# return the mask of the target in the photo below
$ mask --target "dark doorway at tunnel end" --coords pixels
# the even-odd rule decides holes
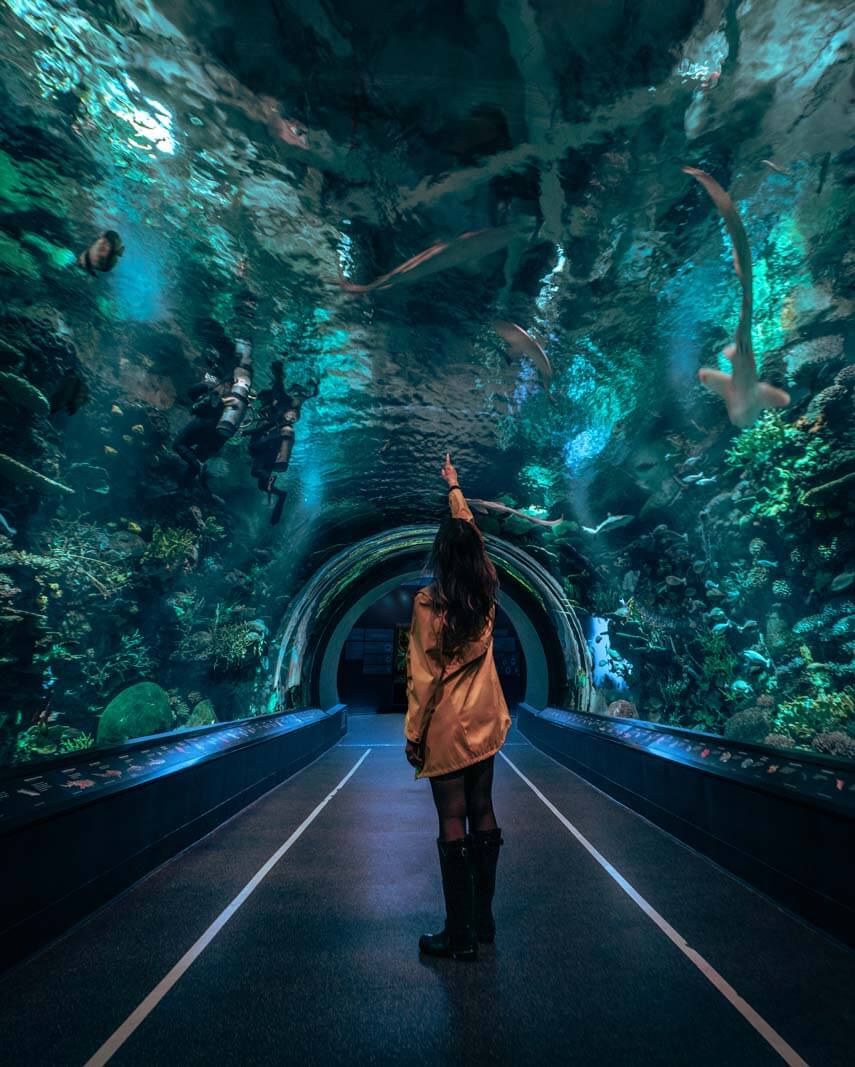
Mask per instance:
[[[413,596],[424,583],[424,579],[412,579],[389,591],[364,611],[349,633],[340,657],[337,679],[339,698],[353,712],[403,713],[406,709],[406,655]],[[526,684],[526,662],[517,633],[507,613],[499,606],[494,629],[494,654],[506,701],[510,707],[524,700]]]

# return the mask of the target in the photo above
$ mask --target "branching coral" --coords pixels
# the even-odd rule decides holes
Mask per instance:
[[[212,636],[212,647],[214,667],[238,671],[258,663],[262,658],[267,631],[266,625],[257,620],[249,622],[239,622],[216,626]]]
[[[802,502],[809,480],[826,466],[832,455],[832,450],[827,443],[789,423],[778,412],[766,412],[754,425],[740,433],[725,456],[725,462],[731,468],[740,470],[750,484],[752,504],[751,511],[756,517],[770,519],[782,527],[787,524],[796,505]]]
[[[819,690],[808,696],[800,696],[780,704],[773,717],[773,725],[776,732],[790,737],[799,744],[809,745],[817,734],[837,731],[855,716],[855,697],[852,690],[845,690],[839,693]]]
[[[181,528],[156,526],[153,532],[152,539],[144,555],[144,560],[153,560],[162,564],[167,570],[171,570],[180,565],[187,563],[197,551],[198,535],[188,530]]]
[[[119,650],[113,654],[103,659],[95,656],[94,651],[90,649],[82,668],[83,677],[99,694],[104,694],[132,678],[144,678],[153,672],[155,661],[138,629],[131,633],[122,635]]]

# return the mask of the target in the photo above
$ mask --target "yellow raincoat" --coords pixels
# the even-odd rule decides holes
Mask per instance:
[[[415,778],[436,776],[466,767],[494,754],[503,746],[511,721],[493,658],[493,614],[481,635],[443,665],[440,654],[441,616],[434,611],[431,591],[428,586],[415,595],[407,659],[408,705],[404,729],[406,738],[422,747],[424,761]],[[462,491],[454,488],[449,495],[452,516],[475,523]]]

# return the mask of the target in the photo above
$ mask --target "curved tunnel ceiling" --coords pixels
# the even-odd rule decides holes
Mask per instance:
[[[337,701],[336,676],[340,654],[350,628],[368,605],[405,580],[424,573],[423,566],[436,532],[436,527],[411,525],[362,541],[338,553],[322,566],[290,605],[275,643],[279,647],[271,680],[271,699],[298,706],[330,706]],[[502,582],[503,606],[514,624],[528,662],[526,700],[541,707],[551,702],[587,709],[591,693],[591,665],[585,639],[577,617],[558,581],[537,561],[513,544],[488,535],[485,540]]]

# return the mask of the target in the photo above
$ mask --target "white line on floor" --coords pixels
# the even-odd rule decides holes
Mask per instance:
[[[620,873],[516,766],[504,753],[500,751],[500,755],[617,884],[660,929],[679,950],[688,958],[701,973],[744,1018],[790,1067],[808,1067],[806,1062],[733,988],[697,951],[690,947],[686,941]]]
[[[293,844],[335,795],[349,780],[370,753],[370,747],[360,758],[348,773],[264,864],[231,902],[167,974],[87,1062],[84,1067],[101,1067],[108,1062],[172,988],[223,928]]]

